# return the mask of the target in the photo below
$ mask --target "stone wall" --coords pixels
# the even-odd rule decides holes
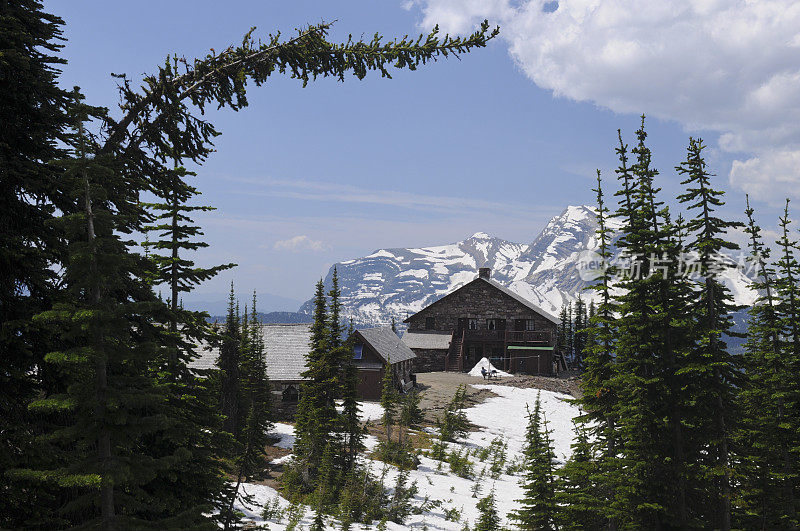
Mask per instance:
[[[458,328],[458,318],[473,318],[478,320],[478,329],[486,329],[486,319],[506,319],[506,330],[514,330],[514,319],[533,319],[535,330],[551,330],[555,333],[556,325],[546,318],[504,293],[487,282],[481,281],[473,281],[429,306],[412,317],[409,323],[409,331],[419,331],[426,330],[426,317],[433,317],[435,321],[435,330],[450,333]]]
[[[417,357],[413,360],[414,372],[428,372],[445,371],[445,357],[447,354],[447,350],[439,349],[412,349]]]

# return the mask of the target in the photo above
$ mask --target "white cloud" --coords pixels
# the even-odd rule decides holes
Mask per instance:
[[[579,101],[589,101],[617,112],[646,114],[681,123],[688,131],[710,130],[721,134],[719,147],[726,151],[745,155],[733,164],[730,176],[732,184],[748,190],[760,199],[775,200],[787,195],[797,195],[800,188],[800,166],[788,164],[800,157],[800,3],[795,0],[560,0],[557,5],[543,0],[495,1],[418,0],[411,3],[422,11],[421,25],[429,27],[438,22],[444,32],[463,33],[485,18],[501,25],[501,36],[507,41],[511,55],[528,78],[555,95]]]
[[[276,241],[273,247],[276,250],[297,252],[306,251],[319,252],[327,250],[328,247],[320,240],[314,240],[305,235],[299,235],[288,239]]]
[[[522,214],[530,212],[530,205],[519,203],[510,203],[454,196],[439,196],[413,193],[403,191],[371,189],[343,184],[319,181],[299,180],[255,179],[229,178],[233,180],[261,186],[264,190],[248,189],[245,193],[249,195],[258,194],[267,196],[308,201],[317,201],[379,205],[433,212],[462,212],[466,210],[491,212],[499,210],[516,212]]]

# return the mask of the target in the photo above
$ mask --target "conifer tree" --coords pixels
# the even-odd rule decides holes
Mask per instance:
[[[597,484],[599,474],[598,461],[595,456],[585,428],[580,423],[574,423],[575,437],[571,446],[572,453],[569,459],[557,473],[558,478],[556,483],[555,502],[555,518],[558,529],[602,529],[606,521],[604,502],[598,495]]]
[[[540,396],[538,394],[533,413],[528,409],[528,422],[523,453],[524,457],[524,475],[521,483],[524,497],[518,501],[522,506],[511,514],[511,518],[516,522],[519,529],[526,530],[542,530],[553,529],[556,509],[555,502],[555,495],[554,468],[553,464],[554,456],[546,421],[541,410]]]
[[[797,431],[796,416],[789,414],[796,407],[799,389],[791,373],[789,359],[784,353],[779,310],[780,306],[776,289],[776,273],[770,262],[770,248],[763,243],[760,227],[756,224],[753,210],[747,197],[747,226],[745,230],[749,234],[750,259],[757,275],[752,287],[760,294],[750,313],[744,357],[745,381],[739,396],[742,414],[738,445],[740,486],[737,501],[738,511],[737,525],[748,528],[786,528],[797,527],[797,481],[800,468],[797,452],[792,449]],[[786,210],[783,220],[789,221]]]
[[[195,286],[216,276],[219,272],[234,267],[232,263],[206,268],[196,267],[194,261],[185,256],[186,252],[208,247],[207,243],[195,239],[203,234],[200,228],[192,223],[191,213],[199,211],[204,212],[216,210],[208,206],[191,206],[186,203],[200,193],[185,181],[185,177],[196,175],[177,165],[174,169],[163,172],[164,188],[158,191],[164,198],[162,203],[143,203],[146,207],[155,213],[154,224],[146,226],[145,230],[157,233],[157,240],[146,239],[143,246],[156,268],[154,285],[167,284],[170,296],[167,302],[171,312],[169,327],[172,334],[177,336],[179,324],[183,335],[198,339],[204,338],[203,330],[196,330],[203,316],[193,313],[181,312],[179,306],[181,294],[191,291]],[[173,381],[185,371],[188,352],[177,347],[169,350],[166,367]]]
[[[738,249],[737,245],[725,239],[728,229],[740,227],[742,223],[726,221],[716,216],[715,211],[723,205],[723,192],[712,188],[703,153],[705,147],[700,139],[690,138],[686,161],[675,169],[687,178],[681,183],[687,187],[686,192],[677,198],[686,205],[689,212],[696,211],[696,215],[690,217],[686,227],[693,240],[687,243],[687,250],[697,254],[702,284],[692,302],[691,308],[696,320],[697,340],[692,354],[693,362],[684,370],[685,378],[697,382],[695,402],[709,408],[705,416],[710,421],[699,429],[709,448],[708,476],[715,478],[717,493],[711,496],[718,501],[718,509],[714,519],[715,525],[724,530],[731,529],[731,516],[730,439],[734,429],[734,395],[738,377],[738,370],[723,338],[732,325],[731,312],[735,309],[730,292],[721,281],[721,274],[731,266],[721,253]]]
[[[214,210],[210,207],[187,206],[186,202],[199,193],[185,182],[185,177],[192,174],[179,166],[165,171],[160,180],[165,185],[158,192],[164,202],[142,204],[152,212],[154,218],[146,228],[146,240],[143,245],[147,258],[154,264],[150,282],[155,286],[166,285],[169,290],[164,319],[169,326],[159,344],[164,355],[159,357],[155,369],[168,390],[169,402],[173,410],[170,416],[177,424],[165,440],[152,442],[154,447],[161,447],[165,455],[183,455],[172,466],[176,481],[164,482],[160,497],[164,504],[173,503],[187,511],[194,506],[199,515],[222,511],[225,487],[219,459],[230,450],[230,440],[220,436],[221,418],[217,410],[219,397],[215,396],[206,370],[189,370],[188,364],[196,355],[196,345],[214,340],[214,333],[207,324],[206,313],[186,311],[179,302],[182,294],[190,291],[197,285],[234,266],[230,264],[208,268],[197,267],[187,254],[209,245],[196,239],[203,233],[191,220],[191,212]],[[192,449],[189,456],[179,451],[187,447]],[[154,232],[157,238],[151,240],[147,235]]]
[[[125,236],[136,230],[141,231],[146,217],[136,199],[137,182],[132,182],[106,157],[92,156],[99,150],[95,138],[83,127],[92,116],[102,115],[104,111],[84,105],[77,91],[69,111],[74,123],[65,141],[71,152],[63,179],[74,194],[60,221],[70,242],[64,273],[64,301],[36,318],[60,332],[62,350],[49,353],[45,360],[67,377],[59,389],[30,403],[30,409],[40,414],[56,414],[62,420],[42,439],[60,459],[55,469],[18,471],[20,475],[35,479],[43,484],[68,489],[74,493],[59,513],[67,521],[57,525],[84,525],[110,529],[146,521],[172,525],[185,516],[161,503],[159,488],[175,458],[163,455],[147,442],[162,439],[174,425],[164,391],[153,372],[147,370],[157,353],[155,347],[163,336],[163,328],[157,322],[160,305],[146,278],[151,267],[148,259],[131,251]]]
[[[57,385],[44,366],[43,358],[52,347],[53,335],[30,320],[33,315],[49,309],[58,295],[58,267],[64,262],[66,249],[62,227],[49,221],[69,201],[58,180],[59,165],[49,163],[65,156],[59,141],[68,123],[67,112],[69,94],[58,86],[61,65],[66,61],[56,56],[61,48],[63,20],[44,11],[40,1],[22,0],[0,4],[0,115],[0,266],[0,350],[3,368],[0,372],[0,528],[15,528],[35,522],[38,512],[50,513],[48,496],[41,490],[13,481],[6,472],[17,467],[49,465],[42,463],[35,448],[35,420],[30,417],[26,405],[41,392],[47,392]]]
[[[585,496],[594,494],[600,501],[608,518],[609,529],[616,529],[618,505],[616,495],[619,465],[618,456],[617,412],[619,391],[616,377],[615,350],[616,305],[611,293],[612,285],[617,271],[612,263],[611,246],[612,231],[608,226],[609,210],[605,204],[600,173],[598,169],[596,194],[597,200],[597,218],[598,222],[597,237],[599,244],[598,254],[602,264],[598,275],[591,287],[598,296],[598,306],[590,320],[587,332],[589,340],[581,382],[582,396],[578,403],[585,411],[580,420],[592,436],[599,471],[594,493],[580,493]]]
[[[343,460],[342,469],[345,476],[351,473],[355,465],[358,454],[364,449],[363,440],[364,432],[359,417],[360,410],[358,400],[358,372],[352,361],[352,355],[354,344],[354,328],[351,321],[347,334],[347,339],[344,346],[345,352],[349,354],[344,365],[343,374],[342,397],[342,420],[343,446],[342,452]]]
[[[329,348],[330,336],[328,327],[329,321],[324,286],[321,279],[316,286],[314,301],[314,318],[311,328],[311,338],[306,371],[302,374],[305,380],[301,386],[295,430],[296,435],[295,450],[295,466],[301,492],[308,493],[314,490],[324,456],[330,445],[342,443],[331,439],[331,434],[335,433],[339,419],[335,406],[335,400],[340,389],[338,353]]]
[[[223,417],[223,429],[234,436],[238,436],[240,428],[239,405],[240,401],[241,325],[239,312],[236,302],[233,281],[231,287],[229,295],[227,315],[222,334],[218,365],[221,372],[221,387],[220,406]]]
[[[382,423],[385,430],[387,447],[392,445],[392,430],[393,426],[396,422],[397,409],[399,398],[397,391],[395,387],[391,360],[387,360],[383,371],[382,382],[382,390],[380,400],[380,404],[383,409]]]
[[[583,360],[585,344],[586,310],[586,306],[580,294],[577,295],[574,310],[573,335],[573,346],[575,363],[579,366],[583,366]]]
[[[257,297],[254,291],[250,313],[245,311],[242,328],[240,335],[243,340],[241,348],[243,361],[240,381],[242,394],[247,398],[241,401],[242,407],[239,411],[243,420],[242,432],[239,438],[236,458],[235,483],[229,494],[223,520],[223,528],[228,529],[236,523],[233,505],[237,497],[242,482],[262,471],[264,467],[264,449],[268,441],[268,434],[273,427],[271,412],[271,388],[266,370],[265,349],[261,326],[257,317]]]
[[[479,512],[479,517],[475,524],[474,531],[495,531],[499,529],[501,521],[496,508],[494,489],[488,495],[477,502],[477,508]]]
[[[633,166],[628,166],[627,149],[620,139],[618,176],[624,188],[615,195],[621,197],[617,214],[624,224],[618,246],[629,264],[619,284],[620,294],[615,297],[619,315],[615,346],[617,368],[615,380],[619,383],[615,416],[617,420],[621,455],[620,467],[614,475],[625,483],[615,489],[620,511],[634,526],[658,527],[676,519],[686,525],[686,509],[681,486],[686,473],[681,418],[686,400],[679,376],[681,360],[690,337],[685,329],[688,323],[684,320],[675,326],[681,310],[683,286],[677,281],[676,262],[672,260],[680,251],[675,228],[657,196],[659,189],[654,185],[658,172],[651,164],[652,155],[645,142],[647,135],[643,124],[637,132],[637,144],[632,151],[636,158]]]

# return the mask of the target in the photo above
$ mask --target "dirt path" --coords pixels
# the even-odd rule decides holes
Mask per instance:
[[[459,385],[467,385],[467,408],[496,395],[490,391],[482,389],[475,389],[470,385],[488,383],[525,388],[536,388],[580,397],[579,382],[575,377],[514,376],[486,382],[479,378],[470,376],[466,373],[448,372],[417,373],[417,382],[421,390],[421,401],[420,406],[425,415],[425,420],[433,425],[441,415],[444,408],[452,398]]]

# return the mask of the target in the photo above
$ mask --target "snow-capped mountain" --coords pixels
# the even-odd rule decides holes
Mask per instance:
[[[393,317],[399,322],[446,294],[474,279],[479,267],[491,267],[492,278],[557,316],[563,303],[574,301],[580,292],[585,299],[592,295],[582,290],[590,283],[579,275],[579,255],[598,248],[596,235],[597,223],[595,210],[588,206],[569,206],[559,215],[553,218],[531,244],[514,243],[479,232],[458,243],[433,247],[380,249],[365,257],[341,262],[335,265],[338,271],[345,317],[362,324],[387,324]],[[725,280],[738,304],[752,305],[756,295],[749,287],[749,281],[740,270],[727,270]],[[300,309],[300,313],[310,313],[313,307],[309,300]],[[330,286],[332,267],[325,280],[326,286]],[[620,228],[612,219],[610,229]]]

